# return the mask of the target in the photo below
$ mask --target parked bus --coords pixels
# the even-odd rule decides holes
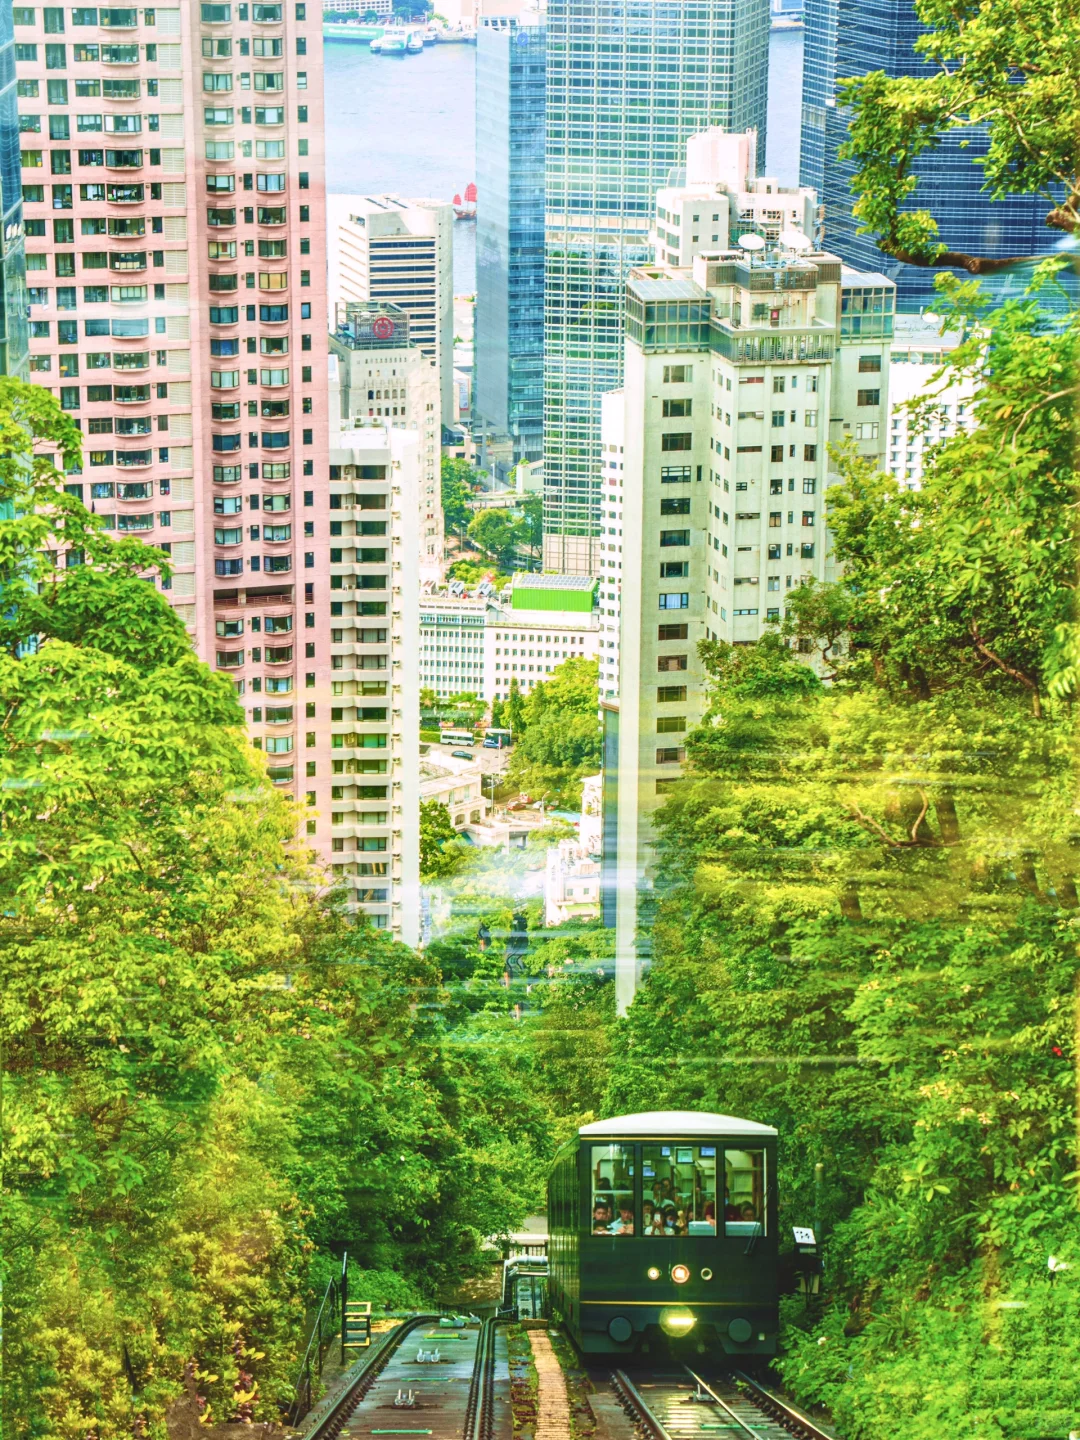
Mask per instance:
[[[509,729],[499,728],[487,728],[482,745],[486,748],[508,748],[512,742],[512,733]]]
[[[475,746],[475,739],[472,731],[454,730],[443,730],[440,735],[440,743],[447,745]]]

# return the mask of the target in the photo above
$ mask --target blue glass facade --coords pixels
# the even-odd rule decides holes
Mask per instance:
[[[477,170],[477,283],[474,344],[473,432],[481,443],[482,463],[501,477],[516,462],[540,460],[542,448],[543,400],[545,79],[546,27],[502,18],[481,24],[477,38],[476,80]]]
[[[0,298],[0,373],[26,376],[28,365],[28,312],[22,208],[19,127],[18,123],[13,17],[11,0],[0,0],[0,217],[2,221],[2,294]]]
[[[936,271],[903,264],[882,254],[870,236],[857,236],[850,187],[853,164],[836,159],[837,149],[847,139],[847,116],[834,102],[835,81],[881,69],[893,77],[930,75],[934,71],[913,49],[922,29],[911,0],[807,0],[800,183],[817,187],[824,204],[825,246],[855,268],[880,271],[897,283],[897,311],[915,312],[933,303]],[[1052,254],[1055,235],[1045,229],[1046,202],[1038,197],[1017,196],[994,202],[982,189],[982,172],[975,159],[986,152],[986,134],[980,126],[953,133],[916,163],[919,184],[912,207],[927,209],[938,222],[940,237],[949,248],[981,256]],[[1024,276],[1008,274],[987,283],[997,291],[1021,288]]]
[[[759,163],[765,154],[769,23],[768,0],[576,0],[549,0],[547,15],[547,110],[544,395],[545,569],[593,571],[592,540],[598,533],[600,504],[600,396],[622,383],[624,283],[630,268],[651,259],[648,237],[657,189],[667,183],[669,171],[684,164],[688,136],[715,125],[731,132],[757,128]]]

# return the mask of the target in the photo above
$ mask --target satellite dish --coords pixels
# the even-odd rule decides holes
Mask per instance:
[[[754,234],[744,234],[739,237],[737,242],[740,248],[749,251],[756,251],[764,249],[766,242],[761,236]]]
[[[801,252],[812,249],[812,241],[803,232],[792,229],[786,229],[781,231],[778,238],[781,244],[789,249]]]

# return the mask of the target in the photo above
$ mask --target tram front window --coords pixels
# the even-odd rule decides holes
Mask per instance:
[[[766,1188],[764,1150],[741,1150],[727,1149],[724,1153],[725,1196],[724,1201],[725,1233],[729,1235],[765,1234],[765,1196]]]
[[[716,1234],[716,1192],[717,1146],[668,1144],[645,1144],[642,1149],[643,1199],[643,1218],[642,1233],[648,1236],[710,1235]]]
[[[634,1234],[634,1146],[613,1144],[592,1147],[591,1162],[591,1230],[594,1235],[630,1236]]]

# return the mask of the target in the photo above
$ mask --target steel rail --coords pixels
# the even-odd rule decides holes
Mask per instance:
[[[742,1419],[712,1388],[703,1378],[687,1366],[686,1371],[696,1383],[699,1394],[703,1391],[719,1406],[743,1432],[757,1440],[757,1432],[755,1428]]]
[[[302,1434],[301,1440],[336,1440],[352,1411],[367,1392],[392,1355],[410,1334],[421,1326],[437,1323],[440,1315],[425,1313],[413,1316],[375,1342],[367,1355],[356,1366],[345,1388],[324,1413],[315,1419]]]
[[[613,1375],[612,1382],[616,1392],[627,1406],[634,1412],[641,1423],[652,1435],[655,1440],[672,1440],[670,1433],[650,1408],[647,1402],[624,1371],[618,1370]]]
[[[814,1421],[774,1394],[744,1372],[735,1369],[733,1376],[748,1389],[753,1400],[763,1411],[792,1432],[812,1440],[835,1440],[834,1436],[824,1430]]]
[[[496,1320],[492,1318],[483,1322],[478,1339],[464,1427],[464,1440],[492,1440],[493,1426]]]

